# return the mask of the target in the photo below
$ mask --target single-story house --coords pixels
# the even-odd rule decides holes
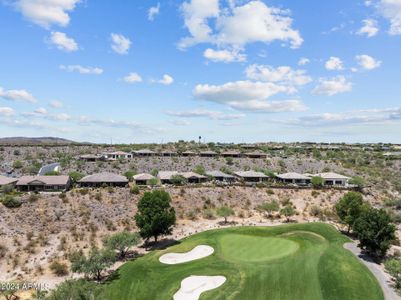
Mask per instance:
[[[207,177],[193,172],[187,172],[167,171],[159,171],[158,176],[159,179],[162,184],[171,184],[171,180],[173,176],[181,176],[185,178],[188,182],[189,183],[200,183],[205,182],[207,181]]]
[[[18,180],[18,178],[13,178],[0,175],[0,187],[7,185],[15,185]]]
[[[235,181],[235,177],[229,174],[223,173],[225,172],[217,171],[208,171],[210,172],[206,172],[206,175],[212,178],[216,181],[225,182],[231,183]]]
[[[133,154],[121,151],[115,151],[117,152],[106,153],[105,152],[104,157],[109,160],[126,159],[131,159]]]
[[[186,157],[191,156],[195,156],[198,154],[192,151],[186,151],[182,153],[182,156]]]
[[[234,174],[243,181],[247,183],[255,183],[267,181],[269,177],[264,174],[264,173],[253,171],[238,171],[240,172],[235,172]]]
[[[222,151],[221,156],[227,158],[225,157],[237,158],[241,157],[241,152],[235,151],[225,151],[227,152],[223,152]]]
[[[146,157],[155,156],[156,154],[157,153],[153,151],[148,149],[140,149],[142,150],[138,150],[133,152],[135,156],[142,157]]]
[[[156,179],[155,178],[153,175],[145,173],[141,173],[133,176],[133,179],[136,185],[148,185],[150,180]]]
[[[262,152],[247,152],[249,153],[245,153],[244,156],[248,158],[257,159],[265,159],[267,156],[267,154]]]
[[[124,176],[118,174],[110,173],[104,172],[106,173],[99,173],[91,175],[86,176],[84,177],[80,180],[78,182],[81,187],[100,187],[104,185],[111,186],[119,187],[123,187],[127,186],[128,182],[128,179]]]
[[[168,150],[160,152],[160,156],[167,157],[177,156],[177,152],[169,151]]]
[[[49,191],[47,192],[55,191],[59,192],[63,191],[68,190],[71,184],[70,176],[61,175],[59,176],[24,176],[19,179],[16,184],[17,189],[21,191],[29,192],[34,191],[40,192]]]
[[[38,173],[39,176],[42,176],[50,173],[55,172],[59,173],[61,170],[61,165],[58,163],[53,163],[41,167]]]
[[[187,179],[188,183],[201,183],[206,182],[208,178],[205,176],[198,174],[194,172],[183,172],[178,174],[180,175]]]
[[[100,160],[104,160],[105,158],[105,157],[101,155],[89,154],[84,154],[86,155],[82,155],[78,158],[81,160],[89,162],[95,162]]]
[[[293,172],[288,173],[280,174],[276,175],[277,180],[284,183],[288,183],[300,185],[306,185],[310,183],[311,181],[311,177],[307,176],[306,175]]]
[[[172,177],[174,176],[181,175],[176,171],[159,171],[157,176],[161,183],[164,184],[170,184],[171,182]]]
[[[347,185],[350,178],[346,176],[340,174],[329,172],[327,173],[321,173],[314,175],[317,176],[322,177],[324,180],[324,184],[328,186],[345,186]]]
[[[217,157],[218,155],[218,153],[214,151],[203,151],[199,153],[199,156],[202,157]]]

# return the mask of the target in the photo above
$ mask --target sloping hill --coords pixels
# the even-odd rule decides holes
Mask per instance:
[[[55,137],[3,137],[5,138],[0,138],[0,144],[3,145],[34,145],[53,144],[74,144],[78,143],[67,139],[66,139]]]

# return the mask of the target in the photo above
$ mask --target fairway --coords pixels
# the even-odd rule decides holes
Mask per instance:
[[[227,280],[219,287],[201,294],[200,299],[204,300],[227,299],[339,299],[343,300],[350,299],[379,300],[383,299],[383,294],[374,276],[348,251],[343,248],[343,244],[349,240],[340,234],[331,226],[318,223],[295,224],[272,227],[240,227],[208,231],[186,238],[176,245],[160,251],[154,251],[142,257],[124,264],[104,287],[96,299],[173,299],[173,295],[180,289],[181,281],[190,276],[224,276]],[[198,245],[208,245],[214,248],[214,253],[207,257],[193,261],[175,265],[167,265],[159,262],[160,256],[170,252],[182,253],[190,251]]]

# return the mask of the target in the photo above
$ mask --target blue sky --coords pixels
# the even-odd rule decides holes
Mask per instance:
[[[401,64],[401,0],[351,1],[347,0],[325,1],[254,0],[118,1],[68,0],[0,0],[0,136],[59,136],[79,141],[106,142],[160,142],[195,139],[200,135],[207,141],[236,142],[281,141],[365,142],[400,142],[401,109],[399,75]]]

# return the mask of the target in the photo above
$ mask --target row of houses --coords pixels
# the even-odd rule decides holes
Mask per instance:
[[[156,156],[165,157],[173,157],[177,156],[188,157],[193,157],[195,156],[212,158],[214,157],[237,158],[241,158],[264,159],[268,157],[266,153],[257,151],[253,152],[244,153],[237,151],[228,151],[219,153],[211,150],[198,152],[188,151],[182,152],[166,151],[158,152],[147,149],[142,149],[131,153],[127,152],[119,151],[107,153],[99,154],[92,154],[82,155],[78,158],[85,161],[112,160],[125,159],[131,159],[134,157],[152,157]]]
[[[186,183],[195,184],[200,184],[212,180],[217,182],[226,183],[242,182],[252,184],[266,182],[272,178],[263,173],[255,171],[240,171],[229,174],[219,171],[211,171],[207,172],[203,175],[193,172],[161,171],[155,176],[145,173],[134,175],[132,179],[135,184],[140,185],[148,185],[154,182],[162,184],[175,184],[181,177]],[[23,176],[19,178],[11,178],[0,175],[0,186],[11,185],[15,186],[19,191],[26,192],[32,192],[51,191],[58,192],[68,190],[71,185],[71,180],[69,176],[62,175],[58,176]],[[332,173],[306,174],[292,173],[287,173],[283,174],[275,174],[275,181],[285,184],[291,184],[299,186],[305,186],[310,185],[313,177],[318,176],[322,178],[325,186],[348,186],[349,177],[340,174]],[[124,187],[128,185],[129,181],[126,177],[118,174],[110,173],[99,173],[86,176],[76,183],[81,187],[100,187],[105,186]]]

